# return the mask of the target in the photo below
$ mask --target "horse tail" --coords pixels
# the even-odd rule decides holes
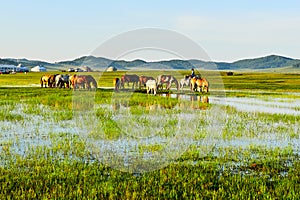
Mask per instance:
[[[97,87],[97,82],[93,77],[92,79],[92,83],[94,88],[97,89],[98,85]]]
[[[47,81],[48,87],[52,87],[51,84],[51,78],[49,77]]]
[[[43,87],[43,75],[40,80],[41,87]]]
[[[203,80],[203,84],[202,85],[204,90],[205,87],[205,91],[208,92],[209,88],[209,83],[205,78],[201,79]]]

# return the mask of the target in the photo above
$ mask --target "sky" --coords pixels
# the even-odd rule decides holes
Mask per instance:
[[[89,0],[85,1],[69,0],[29,0],[25,1],[9,0],[0,0],[0,58],[23,58],[55,62],[74,59],[83,56],[90,55],[100,45],[120,34],[137,29],[148,28],[164,29],[176,32],[185,36],[199,45],[207,54],[211,60],[229,62],[247,58],[252,58],[274,54],[300,59],[300,50],[300,1],[296,0],[279,1],[275,0],[213,0],[209,1],[195,0],[188,1],[171,0],[160,1],[162,0],[140,1],[135,0],[115,1]],[[137,59],[146,59],[142,55],[136,54]]]

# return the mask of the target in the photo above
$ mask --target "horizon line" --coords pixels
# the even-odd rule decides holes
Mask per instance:
[[[11,59],[20,60],[25,59],[29,61],[33,61],[44,62],[51,64],[56,64],[56,63],[72,61],[85,57],[90,57],[101,58],[110,60],[115,61],[123,61],[130,62],[134,61],[139,60],[150,63],[151,62],[159,62],[168,61],[179,60],[184,61],[195,60],[207,62],[222,63],[232,63],[237,62],[242,60],[246,60],[257,59],[266,57],[271,56],[277,56],[295,60],[300,60],[300,59],[291,57],[284,55],[277,54],[271,53],[272,54],[267,54],[259,56],[246,57],[244,58],[236,59],[233,61],[224,61],[216,60],[210,59],[212,60],[206,60],[198,58],[180,59],[182,58],[174,58],[168,59],[170,58],[155,60],[148,60],[139,58],[131,59],[116,59],[116,60],[109,58],[101,56],[89,55],[84,55],[77,57],[64,60],[56,61],[49,61],[42,59],[34,58],[18,57],[20,58],[10,57],[0,57],[0,59]]]

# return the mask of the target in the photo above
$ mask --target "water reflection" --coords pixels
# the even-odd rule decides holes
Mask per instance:
[[[146,98],[137,103],[130,100],[122,99],[114,99],[112,102],[112,107],[114,111],[121,109],[121,108],[130,109],[137,106],[145,108],[145,110],[149,111],[167,109],[173,109],[178,108],[182,109],[205,110],[208,108],[209,104],[209,97],[206,95],[196,95],[176,94],[162,94],[158,95],[166,98]]]

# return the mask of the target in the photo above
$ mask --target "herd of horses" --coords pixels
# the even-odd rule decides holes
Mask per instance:
[[[176,90],[183,90],[184,87],[189,87],[191,91],[205,92],[207,93],[209,89],[209,83],[206,78],[187,75],[178,82],[176,78],[172,75],[160,75],[155,78],[148,76],[139,76],[135,74],[126,74],[119,78],[114,78],[113,80],[114,90],[117,91],[120,89],[125,89],[126,84],[128,88],[130,83],[132,83],[132,89],[135,89],[145,87],[148,93],[156,94],[156,91],[164,89],[169,90],[175,84]],[[40,80],[41,87],[60,88],[73,88],[74,90],[79,89],[86,89],[88,90],[93,89],[97,89],[97,81],[90,75],[84,75],[52,74],[47,75],[43,75]]]
[[[51,74],[47,75],[43,75],[40,80],[41,87],[60,88],[73,88],[74,90],[79,89],[89,89],[87,90],[93,89],[97,89],[97,81],[90,75],[75,75],[77,74],[72,75],[64,74],[66,75],[58,74]]]
[[[187,75],[178,82],[176,78],[172,75],[160,75],[155,78],[154,78],[150,76],[139,76],[135,74],[126,74],[119,78],[114,78],[113,80],[114,90],[117,91],[120,89],[125,89],[126,84],[128,88],[129,87],[129,83],[132,83],[132,89],[137,88],[141,89],[142,87],[146,87],[147,93],[152,93],[156,94],[156,90],[163,89],[164,89],[164,84],[166,91],[170,89],[173,83],[174,83],[177,90],[182,90],[185,86],[189,87],[191,91],[206,92],[206,94],[209,90],[209,83],[206,78]]]

